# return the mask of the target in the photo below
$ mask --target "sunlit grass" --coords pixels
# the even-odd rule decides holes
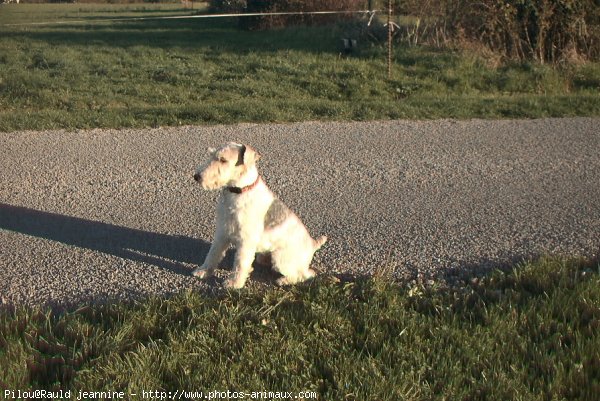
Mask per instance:
[[[384,45],[362,40],[355,55],[340,57],[339,39],[349,34],[347,26],[299,27],[263,32],[239,31],[235,19],[203,20],[154,20],[107,23],[96,21],[105,17],[150,16],[187,12],[178,5],[127,5],[45,5],[3,6],[0,16],[0,130],[67,128],[160,126],[186,124],[320,120],[362,120],[408,118],[483,118],[600,115],[600,66],[593,63],[555,67],[532,64],[512,64],[492,68],[482,56],[423,47],[396,46],[392,79],[388,79]],[[85,20],[89,23],[34,26],[1,26],[9,22],[49,20]]]
[[[511,273],[497,272],[459,287],[404,287],[380,277],[343,283],[327,278],[286,289],[248,289],[212,298],[188,292],[169,299],[155,298],[130,304],[91,306],[60,314],[21,309],[0,312],[0,374],[5,388],[26,390],[36,388],[92,391],[123,391],[127,394],[153,390],[316,391],[320,399],[437,400],[541,400],[591,400],[600,392],[600,280],[598,263],[544,259],[515,267]]]

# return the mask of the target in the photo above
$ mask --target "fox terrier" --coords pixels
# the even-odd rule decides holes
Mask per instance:
[[[225,282],[225,286],[231,288],[242,288],[252,270],[252,264],[258,252],[257,262],[268,260],[270,256],[274,270],[284,275],[276,283],[282,285],[298,283],[313,277],[315,273],[309,266],[315,253],[326,241],[328,237],[322,236],[316,240],[311,237],[303,223],[266,185],[258,173],[256,163],[261,156],[251,147],[231,142],[217,149],[209,148],[210,159],[203,165],[198,167],[193,178],[206,190],[222,189],[217,208],[216,231],[213,242],[203,264],[192,272],[195,277],[204,278],[210,276],[224,256],[226,251],[231,244],[235,245],[234,272]]]

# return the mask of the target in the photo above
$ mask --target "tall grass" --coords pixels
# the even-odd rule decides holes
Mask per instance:
[[[62,314],[22,309],[0,312],[0,377],[4,388],[25,390],[34,388],[93,391],[122,391],[128,394],[154,390],[253,391],[315,391],[321,400],[594,400],[600,391],[600,281],[597,263],[545,259],[517,267],[511,273],[496,273],[461,287],[405,288],[381,278],[341,282],[326,278],[287,289],[243,290],[214,298],[188,292],[169,299],[154,298],[127,305],[90,306]]]
[[[600,9],[596,0],[483,0],[479,1],[459,0],[397,0],[393,2],[397,12],[416,17],[421,24],[415,27],[415,32],[425,40],[438,42],[442,37],[444,42],[465,43],[474,43],[508,59],[515,60],[535,60],[540,63],[559,63],[577,61],[583,59],[600,60]],[[387,1],[374,0],[378,7],[387,8]]]

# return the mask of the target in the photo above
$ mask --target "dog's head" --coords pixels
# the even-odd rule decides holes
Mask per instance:
[[[209,159],[202,165],[197,168],[194,176],[194,180],[201,184],[204,189],[208,190],[212,190],[227,186],[235,186],[240,179],[247,173],[249,169],[255,167],[255,163],[259,160],[260,156],[255,150],[248,146],[238,143],[230,142],[216,149],[212,148],[208,148]]]

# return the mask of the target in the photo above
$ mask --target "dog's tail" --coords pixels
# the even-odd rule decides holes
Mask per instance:
[[[322,247],[326,242],[327,241],[327,237],[323,235],[316,240],[313,240],[314,244],[314,250],[316,251]]]

